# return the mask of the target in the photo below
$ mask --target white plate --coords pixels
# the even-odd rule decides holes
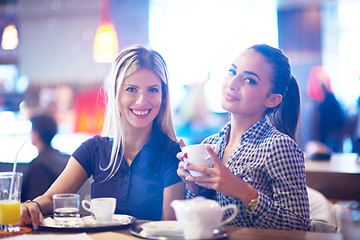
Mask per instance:
[[[52,217],[48,217],[44,219],[43,225],[40,225],[41,228],[63,229],[80,229],[84,230],[88,229],[109,228],[113,227],[130,225],[136,221],[136,218],[128,215],[122,214],[114,214],[114,215],[111,222],[96,222],[96,220],[91,216],[86,216],[81,218],[79,224],[76,226],[61,226],[57,225]]]
[[[149,222],[142,224],[141,225],[142,229],[146,231],[146,233],[150,235],[167,236],[180,236],[184,233],[182,233],[182,229],[180,225],[177,221],[151,221],[153,222]]]

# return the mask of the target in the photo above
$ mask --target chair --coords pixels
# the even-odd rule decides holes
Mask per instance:
[[[334,233],[341,232],[341,221],[340,217],[344,209],[340,204],[330,202],[323,194],[316,190],[310,187],[307,187],[309,199],[310,208],[310,212],[311,226],[313,232],[323,232]]]

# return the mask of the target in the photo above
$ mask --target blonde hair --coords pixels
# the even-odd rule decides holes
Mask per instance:
[[[113,143],[110,161],[106,167],[99,166],[101,170],[105,171],[111,168],[110,173],[104,181],[112,178],[120,167],[124,152],[124,145],[125,139],[123,122],[120,114],[119,101],[118,102],[120,88],[124,79],[128,76],[141,69],[148,69],[154,72],[161,79],[162,95],[162,100],[160,110],[157,117],[154,120],[153,124],[157,125],[159,129],[171,139],[176,141],[176,136],[172,116],[169,97],[168,74],[166,63],[159,53],[142,46],[134,45],[122,51],[113,63],[109,74],[105,82],[104,88],[107,94],[107,103],[102,136],[113,137]]]

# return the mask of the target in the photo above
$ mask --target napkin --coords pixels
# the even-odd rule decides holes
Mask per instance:
[[[56,240],[93,240],[92,238],[85,233],[77,233],[75,234],[27,234],[19,235],[12,237],[7,238],[7,239],[12,240],[49,240],[47,239]]]

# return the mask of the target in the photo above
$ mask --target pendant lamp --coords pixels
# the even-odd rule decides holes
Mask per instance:
[[[18,32],[15,25],[11,23],[4,28],[2,37],[1,46],[4,50],[11,50],[15,49],[18,45],[19,41],[18,36]]]
[[[110,0],[102,0],[102,4],[101,21],[97,29],[94,42],[93,51],[93,57],[94,61],[101,63],[106,63],[111,62],[115,59],[119,52],[118,41],[116,31],[113,23],[110,17]]]

